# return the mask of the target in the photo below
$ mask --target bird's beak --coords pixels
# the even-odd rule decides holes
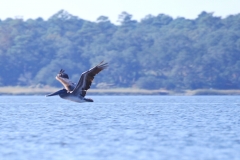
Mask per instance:
[[[58,95],[67,93],[66,89],[61,89],[63,90],[60,90],[56,92],[46,95],[46,97]]]

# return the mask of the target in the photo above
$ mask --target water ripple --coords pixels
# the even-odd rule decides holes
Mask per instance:
[[[98,160],[115,159],[129,160],[136,159],[149,159],[153,160],[166,159],[171,160],[192,159],[237,160],[240,156],[240,116],[239,97],[235,96],[195,96],[191,97],[173,96],[93,96],[95,103],[89,103],[81,104],[65,101],[57,97],[53,98],[48,98],[36,96],[0,96],[0,105],[0,159],[9,160],[41,159],[64,160],[69,159],[73,160],[82,159]]]

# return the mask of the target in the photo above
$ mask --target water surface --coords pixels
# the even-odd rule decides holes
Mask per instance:
[[[95,102],[81,104],[61,99],[58,97],[45,98],[44,96],[0,96],[0,159],[9,160],[24,160],[28,159],[41,160],[77,160],[81,159],[88,160],[157,160],[161,159],[172,160],[191,159],[200,160],[204,159],[223,160],[240,160],[240,96],[91,96]]]

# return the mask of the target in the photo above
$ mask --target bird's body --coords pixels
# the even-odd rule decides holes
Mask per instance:
[[[80,103],[87,102],[93,102],[93,100],[88,98],[86,98],[80,95],[77,96],[72,94],[69,92],[65,93],[67,94],[60,94],[59,96],[64,99]]]
[[[86,93],[87,91],[90,87],[94,78],[94,76],[104,69],[109,65],[106,63],[101,62],[100,64],[83,73],[82,74],[77,84],[74,83],[70,81],[68,75],[61,69],[59,73],[60,74],[57,74],[56,78],[64,87],[64,89],[58,91],[48,95],[46,96],[51,96],[58,95],[62,98],[68,100],[80,103],[85,102],[93,102],[93,100],[89,98],[85,98]]]

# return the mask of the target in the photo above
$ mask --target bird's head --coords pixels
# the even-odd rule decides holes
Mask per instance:
[[[62,89],[60,90],[50,94],[46,95],[46,97],[58,95],[61,96],[67,94],[67,90],[66,89]]]

